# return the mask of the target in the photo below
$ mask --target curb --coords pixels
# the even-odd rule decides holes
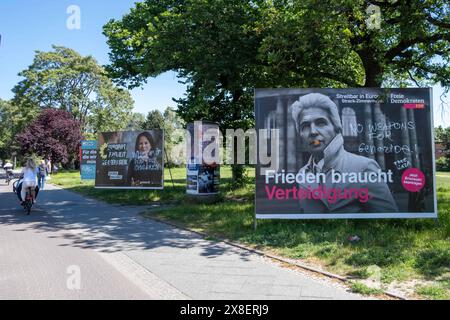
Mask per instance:
[[[272,259],[293,266],[297,267],[310,272],[324,276],[328,278],[334,279],[344,283],[348,285],[351,281],[351,279],[306,265],[298,262],[294,262],[282,257],[262,251],[257,249],[251,248],[224,238],[213,236],[216,240],[238,248],[244,250],[257,254],[257,255]],[[153,220],[160,223],[164,224],[186,231],[196,234],[202,237],[202,238],[211,237],[211,236],[205,233],[197,231],[192,230],[180,224],[173,222],[166,221],[159,218],[154,217],[144,216],[144,218]],[[407,298],[399,295],[392,292],[387,291],[383,291],[383,294],[392,298],[399,300],[408,300]],[[142,212],[140,215],[142,216]]]

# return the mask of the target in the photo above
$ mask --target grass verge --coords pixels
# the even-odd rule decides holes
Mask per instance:
[[[78,173],[63,173],[56,176],[50,181],[73,191],[113,203],[143,205],[156,202],[176,204],[170,208],[147,212],[143,215],[181,224],[187,228],[205,233],[213,237],[221,237],[281,256],[300,260],[304,263],[322,267],[327,271],[361,280],[369,277],[374,269],[379,271],[379,278],[382,288],[391,290],[391,285],[395,283],[402,294],[429,299],[450,299],[449,277],[450,273],[450,173],[438,173],[437,178],[439,217],[439,225],[430,219],[352,220],[259,220],[257,230],[253,231],[254,199],[254,182],[253,175],[242,189],[231,191],[229,187],[231,172],[227,166],[221,169],[221,187],[222,201],[214,204],[189,203],[185,195],[185,168],[172,169],[176,187],[172,187],[167,169],[165,173],[167,188],[163,191],[125,190],[109,190],[93,189],[93,182],[80,182]],[[403,291],[402,285],[412,281],[420,282],[413,292]],[[362,239],[355,243],[347,241],[350,235],[357,235]],[[364,284],[354,284],[354,290],[365,291]]]
[[[358,282],[353,282],[350,287],[352,292],[357,293],[364,295],[376,295],[383,294],[383,290],[374,288],[372,288],[362,283]]]

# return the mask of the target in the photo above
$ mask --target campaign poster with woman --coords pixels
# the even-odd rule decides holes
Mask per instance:
[[[163,180],[164,160],[163,156],[164,148],[164,135],[163,130],[155,129],[151,130],[101,133],[99,136],[96,181],[96,188],[149,189],[163,189]]]

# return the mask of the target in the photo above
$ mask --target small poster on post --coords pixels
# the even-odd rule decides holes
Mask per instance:
[[[81,149],[80,170],[81,180],[94,180],[96,173],[97,149],[97,141],[93,140],[87,140],[81,142]]]

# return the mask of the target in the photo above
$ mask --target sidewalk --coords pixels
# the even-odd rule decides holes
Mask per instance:
[[[160,290],[160,299],[237,299],[241,300],[262,299],[279,299],[286,300],[309,299],[361,299],[361,296],[347,292],[345,287],[327,280],[316,279],[296,271],[281,267],[271,261],[250,252],[222,243],[205,240],[193,233],[175,228],[152,220],[142,218],[139,214],[146,207],[128,207],[111,205],[98,201],[84,198],[77,194],[50,185],[40,195],[36,209],[32,216],[40,215],[40,222],[36,227],[42,232],[56,232],[69,241],[68,246],[95,250],[109,263],[124,274],[144,291],[152,290],[156,285]]]

